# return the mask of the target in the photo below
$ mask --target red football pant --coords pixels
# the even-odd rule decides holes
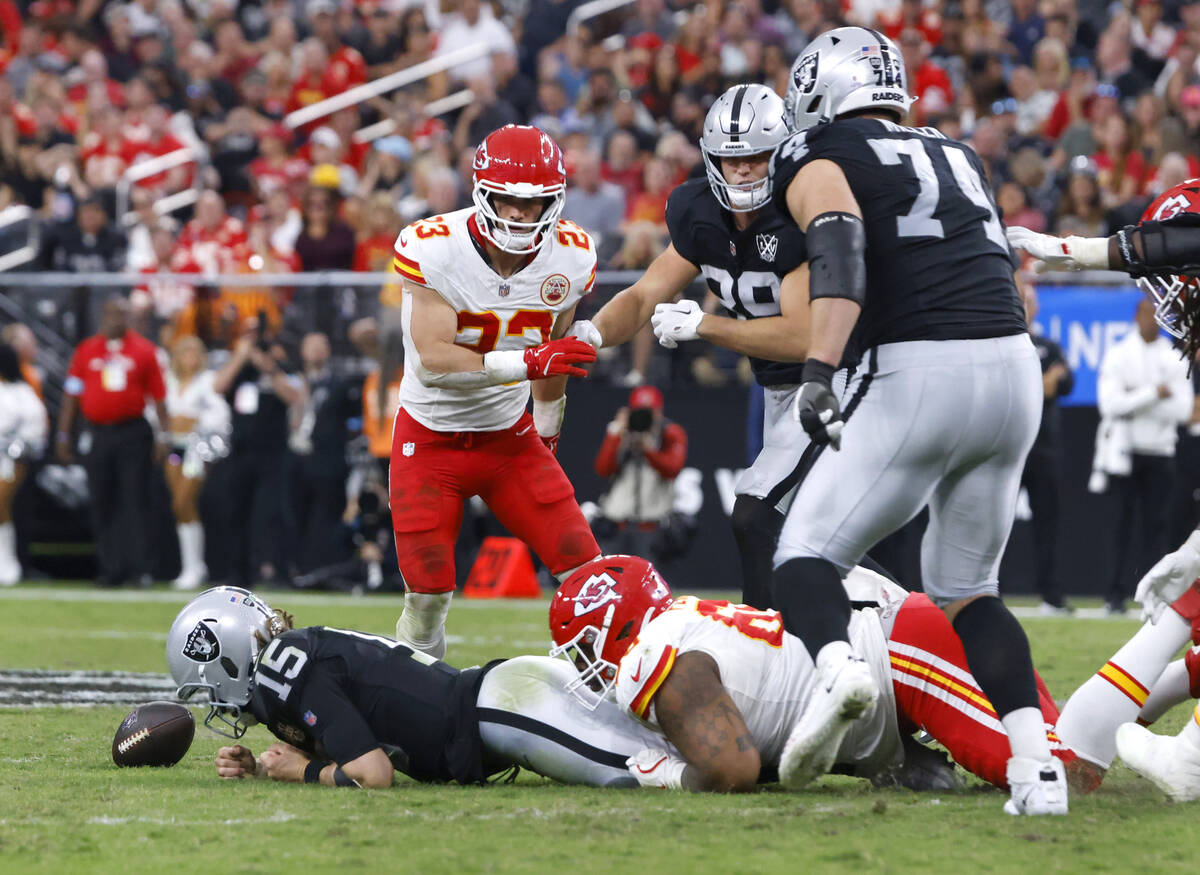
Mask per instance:
[[[979,777],[999,787],[1007,789],[1006,766],[1011,754],[1009,739],[993,707],[969,671],[962,644],[946,615],[924,594],[910,594],[899,609],[889,641],[891,668],[901,733],[923,728],[947,749],[954,761]],[[1076,758],[1074,753],[1062,747],[1052,730],[1060,714],[1040,677],[1035,672],[1041,708],[1053,754],[1068,762]]]
[[[478,494],[497,518],[513,535],[526,543],[556,576],[600,555],[599,547],[574,497],[574,489],[558,462],[536,433],[529,412],[508,429],[492,432],[437,432],[422,426],[401,408],[395,420],[389,474],[390,503],[399,567],[409,592],[442,593],[455,589],[454,548],[461,524],[464,499]]]

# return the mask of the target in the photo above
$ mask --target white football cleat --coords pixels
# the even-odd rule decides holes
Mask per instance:
[[[1119,756],[1131,769],[1152,782],[1173,801],[1182,802],[1200,799],[1200,751],[1174,736],[1161,736],[1136,723],[1124,723],[1116,730],[1116,747]]]
[[[844,737],[853,723],[873,708],[880,693],[865,661],[856,656],[847,642],[834,642],[822,648],[817,658],[816,689],[804,712],[787,739],[780,759],[779,774],[781,783],[790,789],[800,789],[830,770]]]
[[[1068,813],[1068,790],[1063,763],[1056,757],[1044,762],[1030,758],[1013,756],[1008,760],[1006,775],[1012,797],[1004,805],[1004,813],[1015,816],[1064,815]]]

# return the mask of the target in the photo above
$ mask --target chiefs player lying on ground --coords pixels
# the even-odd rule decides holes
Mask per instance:
[[[624,764],[631,755],[662,740],[621,713],[614,703],[565,692],[576,671],[560,660],[527,655],[461,671],[387,637],[319,626],[293,630],[289,614],[272,610],[254,592],[220,586],[200,594],[178,614],[167,639],[167,659],[182,699],[200,694],[210,705],[206,726],[235,739],[259,721],[281,740],[256,758],[243,744],[221,747],[216,760],[217,774],[228,779],[252,776],[336,786],[387,787],[397,770],[421,782],[476,783],[518,765],[560,782],[608,786],[637,786]]]
[[[630,770],[644,786],[745,792],[777,769],[787,772],[785,743],[812,693],[815,667],[799,640],[783,631],[778,613],[688,596],[672,599],[669,588],[649,563],[635,557],[609,556],[589,562],[558,590],[550,609],[553,655],[571,657],[580,672],[568,689],[577,694],[614,691],[620,708],[659,733],[659,739],[680,751],[651,747],[629,761]],[[882,576],[857,567],[844,581],[854,607],[851,640],[862,651],[883,694],[875,711],[851,729],[837,751],[834,770],[922,789],[943,789],[954,785],[952,774],[938,757],[911,738],[922,729],[943,745],[957,764],[1002,789],[1010,745],[994,710],[969,673],[961,644],[943,613],[923,594],[909,593]],[[1061,716],[1039,676],[1040,703],[1054,754],[1063,761],[1074,790],[1087,793],[1098,787],[1116,751],[1177,799],[1200,798],[1200,754],[1183,756],[1176,739],[1156,739],[1136,726],[1119,727],[1127,720],[1150,724],[1172,706],[1200,693],[1200,653],[1189,651],[1183,660],[1170,661],[1189,637],[1200,644],[1200,587],[1194,584],[1144,627],[1071,697]],[[1166,760],[1182,763],[1187,774],[1166,777]]]

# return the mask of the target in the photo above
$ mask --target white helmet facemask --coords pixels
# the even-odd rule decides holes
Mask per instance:
[[[527,254],[537,251],[550,239],[550,234],[560,217],[565,201],[565,192],[561,187],[547,192],[544,187],[527,183],[508,183],[500,187],[479,179],[473,187],[473,201],[482,220],[479,224],[480,232],[493,244],[503,251],[512,254]],[[495,193],[525,199],[542,198],[547,200],[540,216],[532,222],[523,222],[501,219],[491,202],[491,195]]]

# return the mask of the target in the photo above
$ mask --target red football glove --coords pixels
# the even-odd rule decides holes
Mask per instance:
[[[589,344],[575,337],[565,337],[555,340],[551,340],[525,350],[524,357],[529,381],[563,375],[584,377],[588,374],[583,368],[573,366],[577,363],[596,361],[596,349]]]
[[[552,454],[556,455],[561,433],[550,436],[540,436],[542,441]]]

